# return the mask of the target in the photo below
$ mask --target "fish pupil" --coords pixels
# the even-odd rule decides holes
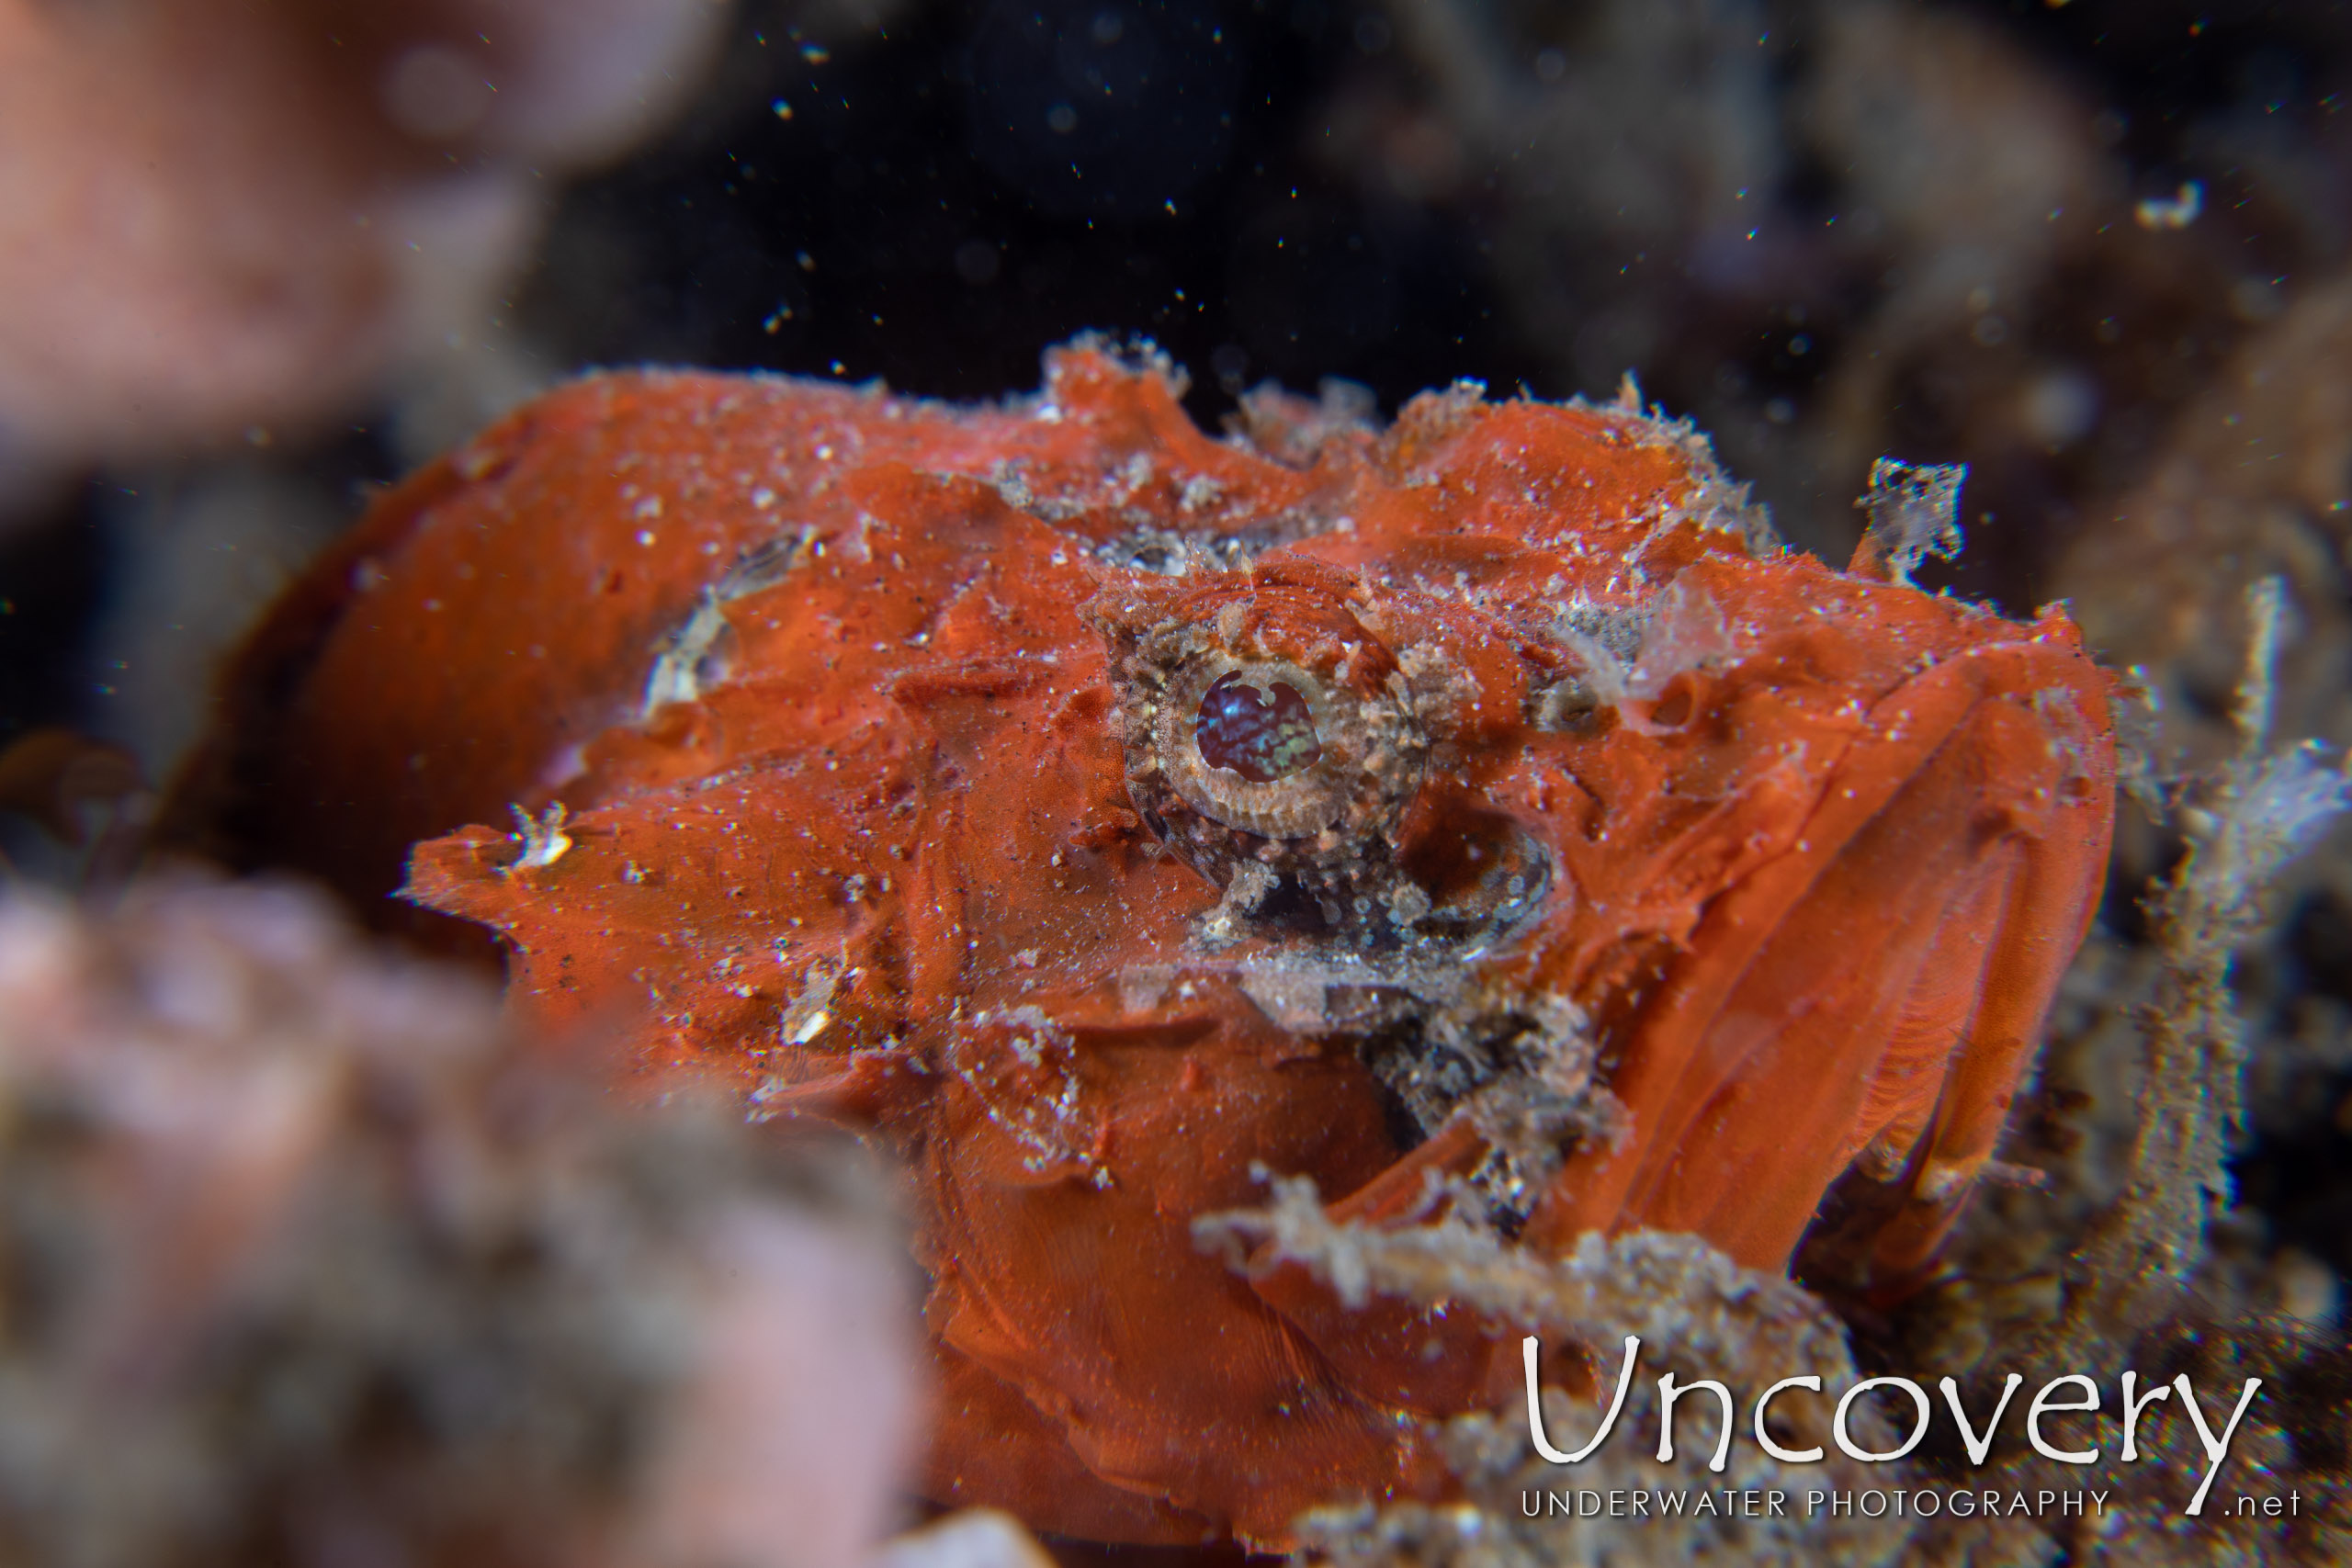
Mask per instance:
[[[1253,784],[1271,784],[1313,766],[1323,753],[1308,704],[1297,690],[1286,682],[1272,682],[1260,688],[1237,671],[1220,678],[1204,694],[1197,715],[1195,737],[1203,757],[1211,766],[1233,771]]]

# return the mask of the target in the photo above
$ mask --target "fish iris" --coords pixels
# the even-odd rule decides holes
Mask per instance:
[[[1289,683],[1272,682],[1261,691],[1238,671],[1218,680],[1204,694],[1197,715],[1195,737],[1204,759],[1213,767],[1230,770],[1254,784],[1271,784],[1313,766],[1323,754],[1307,701]]]

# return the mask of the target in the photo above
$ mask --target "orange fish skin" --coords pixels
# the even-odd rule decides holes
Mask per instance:
[[[359,894],[383,889],[410,843],[409,897],[495,930],[508,946],[512,1006],[550,1028],[628,1017],[641,1083],[716,1081],[765,1114],[831,1118],[890,1141],[910,1164],[943,1389],[930,1494],[1010,1507],[1039,1529],[1101,1540],[1285,1542],[1295,1512],[1337,1498],[1442,1494],[1417,1422],[1487,1404],[1505,1375],[1499,1326],[1387,1303],[1351,1312],[1295,1268],[1245,1275],[1193,1242],[1196,1217],[1263,1201],[1256,1171],[1311,1175],[1338,1213],[1384,1224],[1410,1218],[1432,1170],[1479,1181],[1528,1246],[1564,1249],[1588,1228],[1695,1230],[1748,1266],[1783,1268],[1830,1185],[1849,1171],[1878,1195],[1857,1268],[1889,1291],[1922,1271],[1994,1145],[2059,976],[2088,927],[2112,829],[2109,686],[2058,610],[2028,623],[1778,551],[1689,430],[1624,409],[1426,395],[1386,430],[1317,431],[1302,406],[1260,405],[1256,444],[1202,435],[1164,369],[1084,344],[1053,355],[1037,397],[967,410],[792,381],[654,374],[598,378],[550,394],[392,492],[255,644],[210,784],[254,853],[310,864]],[[565,806],[566,848],[529,853],[497,828],[508,807]],[[1198,728],[1189,705],[1227,669],[1256,684],[1231,729]],[[1266,784],[1210,764],[1206,737],[1289,767]],[[1496,1145],[1498,1104],[1552,1117]],[[1488,1077],[1455,1093],[1448,1050],[1478,1059]]]

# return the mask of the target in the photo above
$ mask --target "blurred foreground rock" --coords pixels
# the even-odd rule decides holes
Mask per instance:
[[[154,457],[280,423],[311,427],[369,389],[399,356],[458,346],[537,233],[548,175],[613,155],[660,119],[697,76],[724,6],[717,0],[440,0],[412,6],[206,0],[166,6],[64,6],[0,0],[0,470],[90,459]]]
[[[369,953],[308,895],[282,888],[193,885],[140,888],[105,916],[17,894],[0,900],[0,1560],[63,1564],[719,1564],[851,1568],[888,1528],[920,1399],[905,1256],[877,1181],[842,1145],[788,1142],[698,1105],[630,1113],[501,1031],[493,997],[469,976]]]

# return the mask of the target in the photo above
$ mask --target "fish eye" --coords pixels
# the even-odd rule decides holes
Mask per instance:
[[[1245,657],[1219,649],[1200,651],[1178,669],[1159,706],[1152,740],[1158,764],[1205,832],[1221,836],[1228,829],[1276,840],[1305,840],[1345,824],[1364,787],[1357,764],[1367,749],[1367,705],[1358,694],[1297,663],[1279,658]]]
[[[1218,679],[1203,696],[1196,715],[1194,739],[1203,758],[1212,767],[1230,771],[1253,784],[1269,784],[1314,766],[1324,751],[1308,703],[1294,683],[1269,680],[1261,689],[1238,670]]]
[[[1396,909],[1427,909],[1396,863],[1398,829],[1420,789],[1429,745],[1395,654],[1339,595],[1295,584],[1266,585],[1233,577],[1171,597],[1114,601],[1098,613],[1111,647],[1130,797],[1138,815],[1167,848],[1222,889],[1240,888],[1247,910],[1282,910],[1261,917],[1371,941],[1386,940]]]

